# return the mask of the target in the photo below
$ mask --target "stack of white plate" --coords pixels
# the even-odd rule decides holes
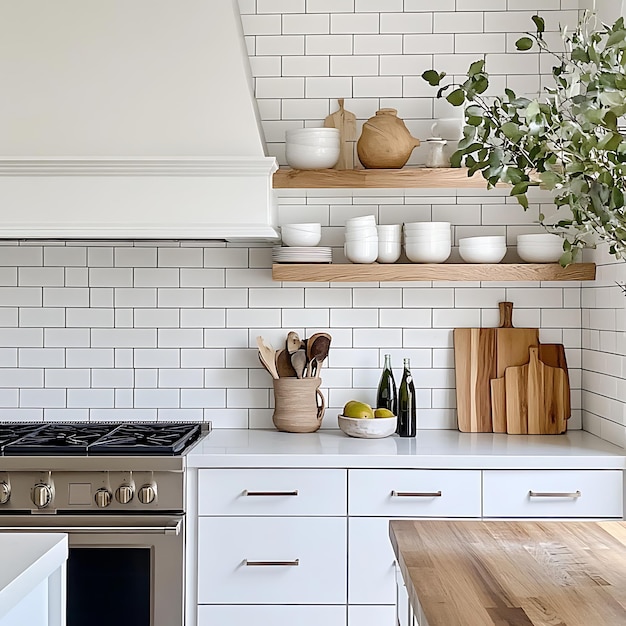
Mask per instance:
[[[288,247],[274,246],[272,253],[272,261],[278,263],[332,263],[332,248],[328,247],[300,247],[292,246]]]

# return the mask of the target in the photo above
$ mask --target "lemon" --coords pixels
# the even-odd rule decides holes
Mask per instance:
[[[394,417],[394,413],[391,411],[385,408],[377,408],[374,412],[374,417],[377,418],[383,418]]]
[[[374,412],[371,406],[365,403],[354,400],[350,400],[344,407],[343,414],[346,417],[368,419],[374,419]]]

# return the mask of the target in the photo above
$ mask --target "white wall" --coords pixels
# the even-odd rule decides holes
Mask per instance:
[[[574,414],[569,427],[581,426],[581,366],[583,337],[593,338],[600,315],[587,292],[579,283],[284,283],[272,283],[270,247],[185,243],[6,242],[0,246],[0,419],[211,419],[216,427],[270,428],[273,396],[269,376],[259,367],[254,338],[261,333],[277,346],[292,328],[304,335],[327,329],[333,336],[330,358],[321,372],[329,404],[324,427],[335,427],[337,411],[352,397],[373,401],[384,353],[391,352],[398,377],[402,356],[410,356],[418,389],[420,427],[455,428],[455,408],[451,329],[457,326],[497,325],[497,301],[512,300],[515,304],[514,324],[541,327],[541,341],[564,342],[571,371]],[[517,30],[526,27],[533,12],[546,6],[545,0],[439,0],[437,12],[424,0],[240,0],[257,95],[271,152],[282,159],[284,130],[293,126],[319,125],[341,96],[362,122],[381,106],[396,106],[416,136],[425,138],[440,105],[418,74],[432,66],[461,73],[470,61],[486,51],[497,89],[510,85],[527,92],[538,88],[538,59],[513,53]],[[345,218],[373,212],[381,223],[434,219],[453,221],[455,239],[468,234],[503,233],[512,244],[517,233],[534,231],[537,211],[553,209],[545,193],[535,196],[528,214],[506,199],[504,191],[402,190],[293,190],[280,193],[280,221],[322,221],[323,244],[333,246],[338,259]],[[589,429],[621,443],[623,417],[615,418],[602,401],[587,405]],[[576,18],[577,0],[552,0],[543,12],[553,33],[559,24]],[[610,370],[614,399],[623,404],[619,385],[625,374]],[[603,381],[587,397],[605,396]],[[616,308],[614,333],[623,330]]]

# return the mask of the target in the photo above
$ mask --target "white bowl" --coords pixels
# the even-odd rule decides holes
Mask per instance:
[[[340,133],[339,129],[326,127],[307,127],[301,128],[287,130],[285,134],[287,139],[294,137],[339,137]]]
[[[446,241],[451,241],[451,235],[448,233],[433,233],[431,234],[418,235],[408,234],[405,235],[405,242],[423,242]]]
[[[286,225],[281,227],[281,238],[284,245],[289,246],[299,246],[310,247],[317,246],[321,239],[321,229],[317,232],[314,230],[308,231],[306,230],[290,228]]]
[[[384,225],[378,225],[377,228],[379,236],[389,236],[395,238],[400,238],[402,233],[402,224],[386,224]]]
[[[411,242],[405,243],[405,252],[408,259],[413,262],[422,263],[441,263],[447,260],[451,253],[451,244],[448,240],[444,242]]]
[[[283,224],[280,228],[286,228],[292,230],[304,231],[306,232],[321,233],[321,223],[296,223],[294,224]]]
[[[395,241],[383,241],[379,240],[378,245],[378,253],[377,262],[382,263],[394,263],[399,259],[401,252],[401,244],[399,240]]]
[[[368,419],[347,417],[340,414],[338,417],[338,423],[341,430],[348,436],[360,438],[383,438],[391,435],[395,433],[397,425],[397,417],[380,418]]]
[[[504,257],[507,250],[505,245],[499,246],[483,246],[485,247],[463,246],[459,247],[459,254],[464,261],[468,263],[499,263]]]
[[[528,244],[518,244],[517,249],[518,255],[525,261],[531,263],[554,263],[559,261],[564,252],[562,245],[556,246],[548,246]]]
[[[355,241],[370,240],[374,239],[378,242],[378,236],[375,230],[371,232],[354,234],[355,233],[347,232],[345,234],[345,241]]]
[[[476,237],[459,238],[459,247],[495,247],[499,248],[504,245],[506,247],[506,240],[505,236],[480,236]]]
[[[331,148],[339,145],[339,140],[334,137],[330,137],[326,138],[322,137],[303,137],[301,138],[290,138],[286,144],[293,146],[303,146],[324,147]]]
[[[371,263],[375,262],[378,256],[378,240],[372,240],[370,241],[347,241],[344,245],[344,253],[349,260],[354,263]]]
[[[332,168],[337,162],[339,158],[340,151],[339,144],[335,147],[324,147],[306,146],[286,143],[286,160],[289,166],[295,169],[303,170]]]
[[[376,219],[374,215],[367,215],[363,216],[359,216],[347,219],[345,223],[346,228],[352,227],[369,226],[376,227]]]

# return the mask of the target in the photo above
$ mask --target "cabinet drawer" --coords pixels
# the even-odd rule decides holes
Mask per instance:
[[[349,518],[348,525],[348,604],[378,605],[387,604],[394,605],[396,601],[395,570],[395,557],[389,536],[389,519],[380,517],[360,518]]]
[[[250,624],[257,626],[321,626],[346,626],[345,606],[281,606],[259,605],[233,606],[201,605],[198,612],[198,626],[244,626]],[[380,626],[384,626],[381,621]]]
[[[345,518],[324,518],[302,517],[285,518],[267,517],[251,518],[237,517],[199,518],[198,533],[198,598],[200,603],[249,604],[343,604],[346,600],[347,553],[347,534]]]
[[[484,472],[484,517],[497,517],[610,518],[614,517],[621,518],[623,514],[623,497],[622,472],[618,470],[517,470],[489,470]]]
[[[403,470],[349,470],[349,515],[358,516],[410,517],[481,517],[481,472],[477,470]]]
[[[208,469],[199,471],[199,515],[318,515],[322,516],[346,514],[346,494],[347,470],[334,469]]]

